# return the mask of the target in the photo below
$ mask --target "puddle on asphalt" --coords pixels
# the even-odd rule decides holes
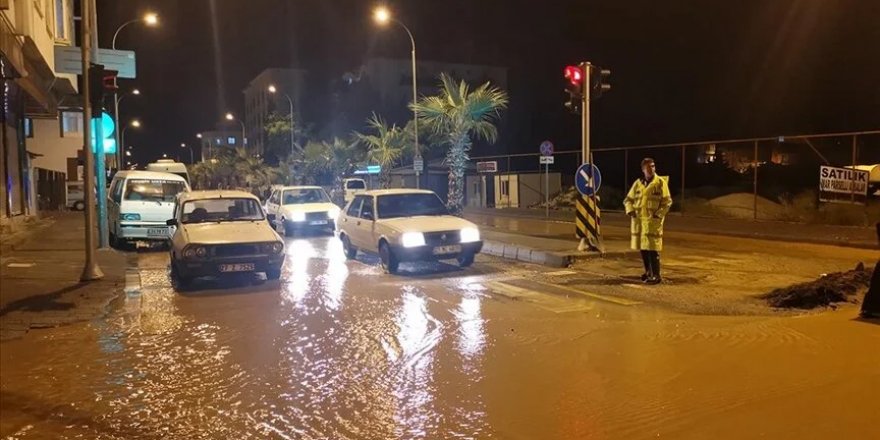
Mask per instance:
[[[151,256],[141,275],[148,280],[141,295],[128,295],[115,313],[99,321],[39,332],[0,345],[0,438],[124,439],[135,438],[624,438],[670,438],[867,438],[876,432],[872,416],[880,386],[880,326],[847,319],[852,310],[795,318],[682,316],[641,305],[626,306],[594,298],[567,298],[567,292],[547,292],[537,281],[506,279],[477,271],[446,278],[384,276],[377,267],[345,260],[333,242],[316,239],[290,246],[284,281],[243,286],[214,286],[208,295],[180,295],[170,287],[160,258]],[[848,408],[828,415],[828,404]]]

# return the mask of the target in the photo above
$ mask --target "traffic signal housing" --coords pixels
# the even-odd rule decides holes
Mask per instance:
[[[90,94],[89,99],[93,110],[93,114],[97,114],[104,109],[104,101],[106,96],[113,93],[117,90],[116,79],[119,71],[105,69],[105,66],[101,64],[91,64],[89,71],[89,80]]]
[[[564,77],[566,80],[566,91],[568,95],[568,99],[565,104],[565,106],[571,113],[580,114],[583,99],[584,89],[584,72],[581,67],[569,65],[564,68]]]
[[[595,78],[593,86],[593,96],[596,98],[601,97],[603,94],[611,89],[610,78],[611,72],[609,69],[605,69],[597,67],[595,67],[596,74],[592,75],[593,78]]]

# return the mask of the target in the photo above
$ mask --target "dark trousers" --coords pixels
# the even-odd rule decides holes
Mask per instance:
[[[644,250],[640,251],[643,263],[645,269],[645,273],[650,277],[661,277],[661,272],[659,252],[657,251],[651,251]]]
[[[867,316],[880,317],[880,261],[878,261],[874,269],[871,279],[869,288],[864,298],[862,305],[861,312],[863,316]]]

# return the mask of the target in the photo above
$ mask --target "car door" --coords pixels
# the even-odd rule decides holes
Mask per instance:
[[[375,252],[377,251],[377,244],[373,236],[375,221],[374,198],[371,196],[363,196],[363,204],[362,204],[359,217],[356,222],[357,235],[360,242],[359,247],[365,250]]]
[[[352,243],[356,246],[359,244],[357,236],[357,226],[356,224],[359,218],[361,206],[363,201],[363,197],[358,197],[349,203],[341,217],[341,221],[338,226],[339,230],[347,235]]]
[[[280,221],[280,198],[281,190],[276,188],[272,193],[266,203],[266,214],[270,214],[275,215],[276,221]],[[277,224],[273,223],[271,224],[274,226]]]

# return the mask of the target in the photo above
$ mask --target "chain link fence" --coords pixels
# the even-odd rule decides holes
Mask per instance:
[[[601,171],[600,206],[605,210],[621,210],[624,197],[633,181],[641,175],[640,162],[647,157],[655,159],[658,174],[668,177],[674,201],[673,210],[685,215],[862,226],[880,222],[880,166],[869,167],[880,164],[880,130],[862,132],[773,137],[624,147],[599,147],[592,150],[593,160]],[[504,187],[504,181],[514,184],[543,173],[545,167],[539,164],[540,153],[500,156],[472,157],[473,169],[478,169],[480,162],[495,162],[498,172],[485,174],[484,195],[468,202],[469,206],[504,207],[542,207],[540,202],[516,200],[516,192]],[[850,169],[856,166],[869,172],[868,198],[845,194],[833,203],[820,202],[820,170],[822,165]],[[550,189],[551,209],[568,209],[574,192],[574,174],[582,161],[580,149],[566,149],[555,153],[554,164],[549,166],[550,174],[558,174],[560,185]],[[547,191],[542,187],[527,190],[539,192],[542,201]]]

